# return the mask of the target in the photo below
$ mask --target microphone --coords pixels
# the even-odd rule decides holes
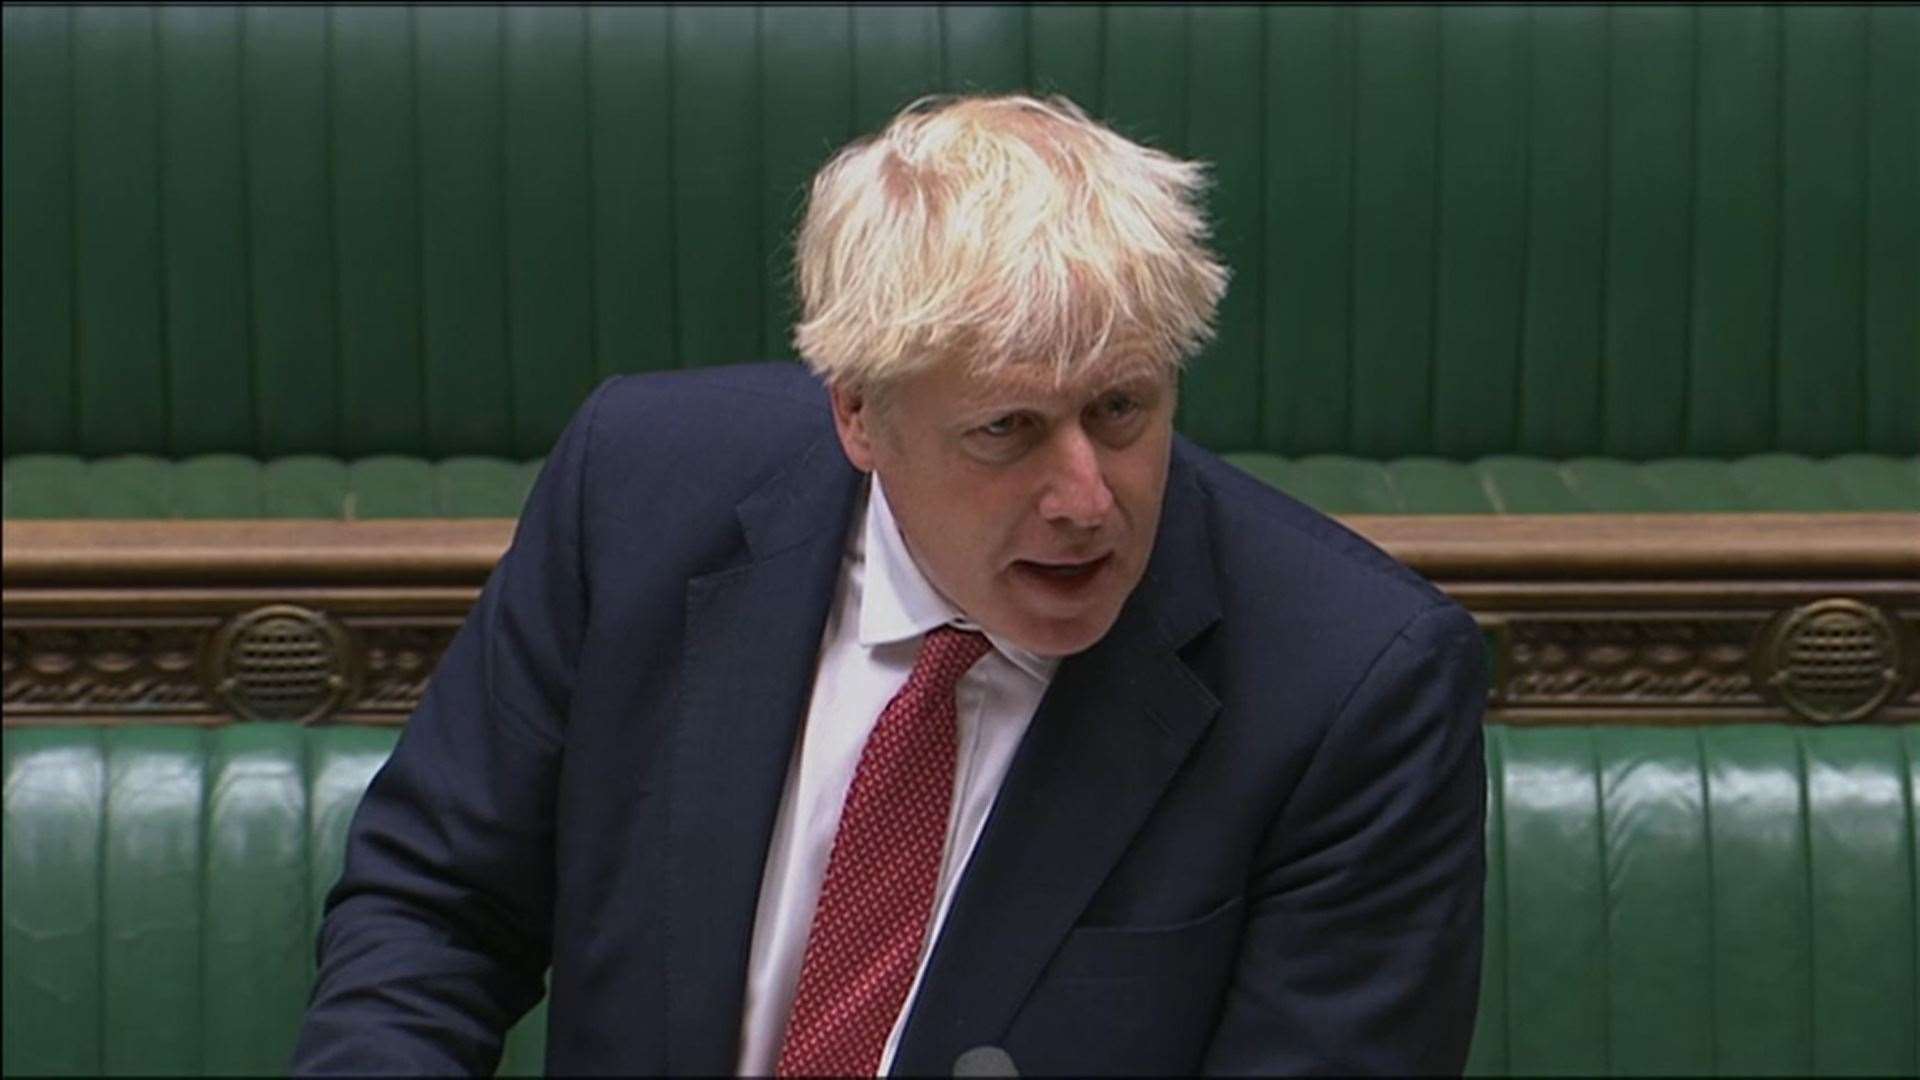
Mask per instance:
[[[1016,1078],[1020,1075],[1010,1055],[999,1046],[981,1045],[967,1050],[958,1056],[953,1067],[953,1076],[957,1078],[985,1077]]]

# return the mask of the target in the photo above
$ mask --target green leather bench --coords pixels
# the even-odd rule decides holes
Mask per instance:
[[[1028,89],[1065,92],[1134,137],[1214,163],[1217,243],[1236,274],[1212,344],[1183,387],[1181,430],[1328,511],[1920,510],[1920,114],[1920,10],[1904,8],[952,6],[946,7],[8,7],[5,12],[5,517],[507,516],[568,415],[605,374],[789,357],[788,239],[806,180],[829,151],[925,91]]]
[[[1819,459],[1790,454],[1758,454],[1727,461],[1679,458],[1637,463],[1589,456],[1560,462],[1510,455],[1489,456],[1468,463],[1421,456],[1382,462],[1342,455],[1313,455],[1297,458],[1251,452],[1226,454],[1228,460],[1330,514],[1525,514],[1690,512],[1908,512],[1920,510],[1920,460],[1856,453]],[[468,455],[437,461],[389,454],[346,460],[312,454],[261,461],[232,453],[199,455],[175,462],[149,455],[120,455],[99,459],[37,454],[9,458],[5,467],[4,516],[11,519],[335,519],[515,517],[543,459],[522,462]]]
[[[1499,516],[1777,510],[1829,516],[1920,512],[1920,9],[1892,7],[730,7],[5,7],[0,496],[11,552],[25,525],[110,519],[510,518],[568,414],[604,375],[788,356],[787,239],[805,180],[831,150],[925,91],[1061,90],[1132,136],[1215,164],[1218,243],[1236,275],[1213,343],[1183,385],[1180,430],[1329,513]],[[1777,726],[1669,730],[1496,728],[1490,956],[1476,1072],[1916,1072],[1914,731]],[[394,737],[389,729],[15,727],[6,727],[5,1072],[255,1072],[281,1069],[311,971],[310,937],[351,801]],[[227,619],[307,603],[302,633],[372,634],[381,616],[301,581],[242,580],[227,600],[175,566],[165,581],[8,579],[7,682],[66,703],[106,686],[111,702],[52,717],[163,714],[142,681],[211,711],[176,668]],[[1910,561],[1874,558],[1866,571],[1743,566],[1721,591],[1785,606],[1860,596],[1913,627]],[[1691,594],[1647,624],[1615,620],[1664,662],[1673,642],[1747,640],[1766,612],[1696,628]],[[394,609],[445,634],[464,609],[455,587],[375,566],[341,586],[433,593],[431,609]],[[143,634],[169,667],[106,673]],[[510,1044],[509,1070],[538,1070],[535,1017]],[[1568,627],[1586,634],[1597,600],[1567,594]],[[1523,645],[1527,624],[1496,597],[1487,609]],[[1533,597],[1534,580],[1478,586]]]
[[[1906,1074],[1920,1073],[1920,912],[1915,905],[1920,727],[1525,728],[1489,727],[1488,918],[1481,1014],[1468,1071],[1477,1075],[1603,1074]],[[5,732],[4,1073],[271,1074],[285,1069],[310,980],[318,912],[339,865],[345,829],[362,789],[394,744],[393,729],[255,724],[213,728],[10,728]],[[543,1006],[512,1032],[502,1071],[538,1074],[543,1054]]]

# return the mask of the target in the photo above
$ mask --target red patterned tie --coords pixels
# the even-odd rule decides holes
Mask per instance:
[[[776,1067],[778,1075],[875,1075],[886,1043],[914,978],[930,915],[943,854],[954,781],[956,733],[955,687],[961,677],[991,646],[982,634],[942,626],[927,633],[915,666],[903,687],[886,706],[866,742],[847,794],[809,933],[795,999]]]

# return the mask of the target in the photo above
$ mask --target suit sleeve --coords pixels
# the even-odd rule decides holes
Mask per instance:
[[[1482,638],[1470,615],[1448,603],[1419,614],[1384,648],[1342,707],[1304,776],[1267,835],[1251,891],[1252,904],[1234,976],[1203,1066],[1209,1074],[1457,1075],[1464,1067],[1476,1014],[1483,935],[1485,775],[1482,728],[1486,678]]]
[[[330,893],[317,947],[318,973],[292,1061],[295,1075],[350,1073],[490,1075],[497,1066],[505,1030],[539,1000],[551,945],[553,807],[561,739],[586,612],[582,520],[593,415],[605,383],[570,421],[532,488],[510,545],[445,654],[390,757],[371,782],[350,826],[342,875]]]

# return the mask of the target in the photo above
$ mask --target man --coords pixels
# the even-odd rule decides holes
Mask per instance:
[[[1442,1072],[1462,1067],[1477,1000],[1483,878],[1480,634],[1462,609],[1361,539],[1173,435],[1178,368],[1207,336],[1226,276],[1204,245],[1200,168],[1124,140],[1058,97],[923,100],[836,156],[815,179],[796,251],[803,316],[795,340],[809,367],[766,365],[609,380],[585,404],[553,451],[502,560],[357,815],[320,941],[320,974],[296,1055],[296,1071],[486,1072],[552,964],[548,1067],[556,1073],[948,1074],[969,1050],[1028,1072]]]

